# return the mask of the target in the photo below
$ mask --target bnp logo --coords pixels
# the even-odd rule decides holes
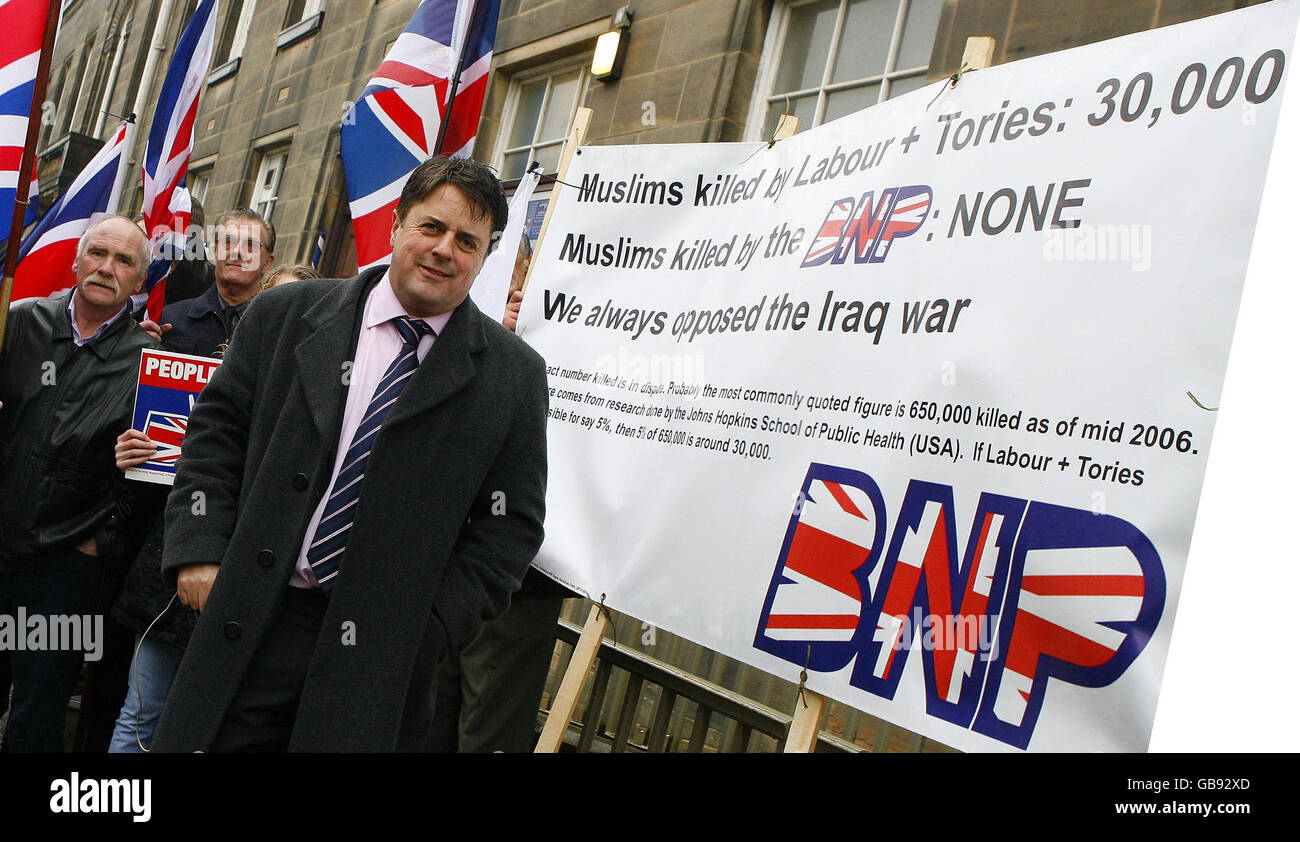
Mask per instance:
[[[833,202],[822,224],[813,238],[800,268],[842,264],[852,255],[854,263],[881,263],[886,259],[895,240],[913,235],[922,227],[932,203],[933,195],[930,186],[910,185],[866,192],[859,197],[844,197]]]
[[[891,521],[884,497],[872,477],[851,469],[815,463],[809,466],[797,507],[790,520],[756,630],[754,647],[817,672],[847,671],[849,685],[885,699],[895,699],[908,657],[920,657],[927,714],[1022,749],[1028,747],[1052,681],[1083,688],[1103,687],[1116,681],[1143,651],[1162,615],[1166,594],[1165,570],[1152,542],[1133,525],[1117,517],[994,493],[981,494],[969,521],[960,521],[951,486],[912,479]]]

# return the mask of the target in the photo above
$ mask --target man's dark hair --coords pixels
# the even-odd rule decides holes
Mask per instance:
[[[219,229],[229,222],[241,220],[256,222],[261,225],[266,236],[265,246],[268,252],[274,253],[276,240],[276,232],[274,226],[259,213],[251,208],[238,208],[229,210],[218,215],[213,222],[213,229]]]
[[[490,219],[492,232],[488,252],[494,248],[507,223],[508,205],[499,180],[490,168],[469,159],[434,156],[420,164],[411,174],[402,190],[397,208],[398,222],[403,222],[412,206],[424,200],[442,185],[449,184],[460,189],[472,203],[476,219]]]

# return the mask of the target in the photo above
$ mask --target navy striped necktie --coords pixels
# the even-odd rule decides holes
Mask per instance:
[[[367,461],[383,421],[418,367],[417,347],[422,336],[434,332],[425,322],[402,316],[391,320],[401,336],[403,344],[396,358],[384,374],[376,388],[360,424],[356,430],[315,533],[315,539],[307,551],[307,558],[322,590],[328,593],[335,584],[359,499]]]

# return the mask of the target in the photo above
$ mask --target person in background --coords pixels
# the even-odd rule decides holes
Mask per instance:
[[[251,299],[260,291],[262,274],[273,261],[276,233],[272,224],[251,208],[239,208],[221,213],[213,223],[214,284],[196,298],[169,304],[164,308],[157,330],[164,337],[174,327],[185,321],[187,328],[166,346],[168,350],[184,353],[198,353],[192,349],[201,344],[227,344]],[[148,330],[153,324],[147,320],[141,324]]]
[[[185,254],[183,258],[173,261],[172,270],[167,280],[165,304],[187,301],[199,297],[213,285],[215,273],[214,266],[209,259],[202,231],[205,221],[204,209],[198,199],[191,197],[191,222],[186,239]]]
[[[302,280],[318,279],[323,276],[314,268],[305,264],[284,264],[273,268],[266,272],[261,281],[261,286],[263,290],[277,286]]]
[[[533,249],[532,244],[525,232],[521,237],[512,274],[505,314],[503,318],[503,325],[511,331],[515,331],[518,316],[523,297],[523,289],[531,262]]]
[[[81,700],[77,738],[85,737],[80,747],[86,753],[102,753],[109,750],[128,688],[128,678],[138,635],[109,615],[105,620],[105,641],[103,658],[87,666]],[[192,209],[184,254],[172,262],[166,281],[164,306],[198,297],[210,289],[214,282],[214,268],[209,259],[203,235],[204,211],[198,199],[191,197]],[[132,316],[158,341],[162,341],[162,333],[156,322],[148,319],[146,308],[148,296],[147,289],[131,297]],[[106,603],[110,608],[121,593],[127,571],[125,564],[105,586]],[[140,494],[139,499],[145,511],[160,509],[166,497],[151,489]],[[141,548],[138,542],[125,548],[127,562],[136,557]],[[143,214],[137,214],[134,220],[144,232]]]
[[[76,618],[91,623],[105,574],[121,550],[124,532],[133,525],[132,500],[108,453],[114,436],[130,422],[141,350],[156,347],[155,341],[130,317],[129,298],[143,287],[150,252],[146,237],[129,217],[108,214],[93,221],[80,239],[74,264],[76,287],[56,298],[30,299],[11,306],[0,359],[0,507],[0,614]],[[72,646],[51,651],[43,646],[4,652],[12,678],[14,696],[2,746],[12,752],[62,752],[67,704],[86,656]]]
[[[175,589],[164,582],[161,571],[163,547],[165,497],[156,498],[145,514],[149,528],[144,543],[128,573],[110,619],[131,631],[135,642],[124,702],[120,702],[108,750],[112,753],[129,753],[147,750],[196,619],[195,613],[175,598]],[[208,357],[220,357],[229,345],[240,316],[261,288],[261,272],[273,256],[274,228],[252,209],[240,209],[220,215],[215,222],[214,241],[216,283],[197,298],[168,305],[162,314],[162,343],[165,350]],[[131,428],[118,437],[115,448],[116,466],[123,471],[152,459],[156,446],[144,433]]]

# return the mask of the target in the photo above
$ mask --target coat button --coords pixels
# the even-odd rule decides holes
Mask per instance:
[[[257,560],[260,566],[269,568],[275,563],[275,556],[273,552],[267,548],[258,553]]]
[[[302,473],[298,473],[293,477],[292,484],[295,489],[301,491],[306,490],[308,486],[308,477]]]
[[[224,633],[226,638],[233,641],[239,639],[241,632],[241,627],[237,622],[231,621],[226,624],[224,628]]]

